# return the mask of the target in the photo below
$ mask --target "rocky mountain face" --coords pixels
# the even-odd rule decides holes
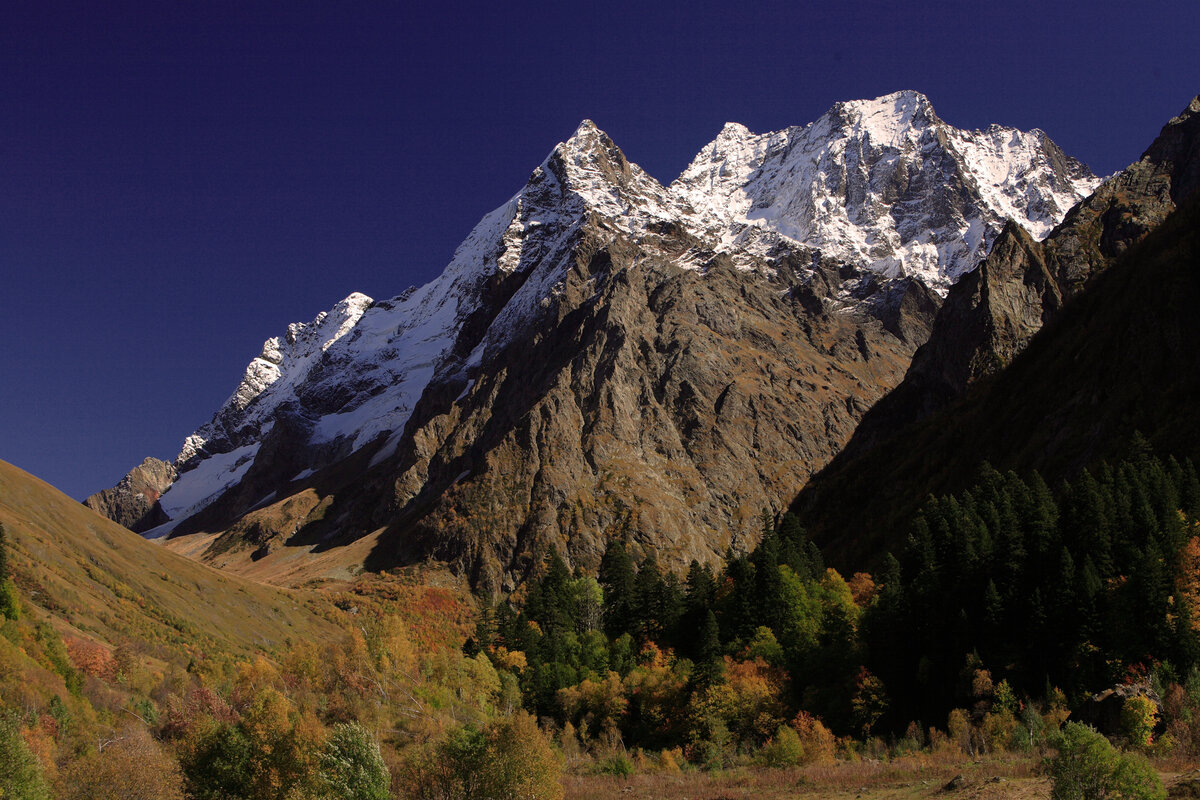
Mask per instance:
[[[92,495],[85,500],[86,506],[135,532],[143,532],[170,521],[158,503],[161,496],[172,485],[178,474],[173,464],[149,456],[138,466],[132,470],[114,487]]]
[[[998,372],[1026,347],[1034,334],[1108,265],[1160,223],[1200,185],[1200,100],[1197,96],[1181,114],[1168,123],[1140,160],[1104,182],[1080,204],[1040,243],[1019,225],[1009,223],[984,261],[951,288],[935,322],[929,341],[918,350],[903,382],[866,416],[845,451],[844,459],[855,457],[912,423],[946,406],[978,378]]]
[[[1013,226],[1004,231],[987,259],[952,288],[937,315],[930,338],[917,352],[903,382],[866,414],[851,440],[831,464],[807,484],[793,506],[835,552],[879,553],[861,542],[837,544],[840,531],[861,528],[864,519],[885,519],[894,524],[930,491],[955,491],[985,457],[999,468],[1042,469],[1061,478],[1099,459],[1136,428],[1147,435],[1168,429],[1175,432],[1151,438],[1166,452],[1188,453],[1188,443],[1199,444],[1194,431],[1177,419],[1190,402],[1180,388],[1190,386],[1191,352],[1197,341],[1189,298],[1195,296],[1194,241],[1183,236],[1200,200],[1200,101],[1197,96],[1178,118],[1172,119],[1138,162],[1109,179],[1075,208],[1042,243]],[[1018,358],[1041,339],[1045,327],[1056,330],[1039,348],[1040,361]],[[1155,245],[1139,249],[1139,245],[1173,218],[1172,232],[1161,232]],[[929,464],[910,464],[912,452],[920,452]],[[1121,277],[1105,278],[1120,263]],[[1143,291],[1136,282],[1161,283]]]
[[[962,131],[943,123],[923,94],[904,91],[873,100],[839,103],[813,124],[755,136],[738,124],[728,123],[717,139],[702,151],[671,188],[685,197],[697,214],[696,226],[738,250],[764,252],[782,236],[885,276],[918,275],[927,285],[945,288],[983,259],[1008,218],[1014,220],[1040,240],[1080,198],[1088,194],[1099,182],[1085,166],[1064,154],[1042,131],[1023,132],[993,124],[985,131]]]
[[[874,100],[839,104],[811,125],[759,136],[729,124],[673,184],[664,187],[630,161],[602,131],[586,121],[537,168],[522,191],[475,226],[439,279],[383,302],[353,294],[330,311],[267,342],[232,396],[205,426],[189,437],[175,463],[180,475],[158,504],[170,521],[150,534],[221,533],[212,548],[254,547],[255,557],[270,558],[284,543],[323,548],[383,530],[370,565],[381,567],[427,558],[444,559],[488,589],[510,586],[546,548],[559,548],[573,562],[594,567],[609,536],[624,535],[672,565],[713,558],[756,537],[763,508],[772,511],[842,447],[865,410],[898,382],[929,329],[944,289],[990,247],[1010,217],[1039,237],[1098,181],[1041,134],[998,128],[964,133],[943,123],[922,95],[905,92]]]
[[[1181,461],[1200,452],[1200,426],[1190,410],[1200,386],[1200,195],[1195,192],[1159,226],[1130,247],[1061,310],[1002,371],[978,380],[946,410],[913,424],[855,459],[838,459],[805,487],[795,506],[832,563],[860,568],[903,546],[912,512],[924,497],[961,491],[975,481],[984,459],[1001,471],[1014,470],[1023,475],[1036,468],[1051,486],[1103,460],[1129,458],[1139,432],[1157,453],[1174,455]]]

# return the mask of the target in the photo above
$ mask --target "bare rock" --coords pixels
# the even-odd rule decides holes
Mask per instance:
[[[93,494],[84,500],[84,505],[135,532],[142,532],[168,521],[157,502],[178,476],[173,464],[150,457],[129,472],[115,487]]]

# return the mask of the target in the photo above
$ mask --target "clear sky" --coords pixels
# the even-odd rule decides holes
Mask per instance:
[[[760,132],[811,122],[836,101],[872,97],[908,87],[926,93],[943,120],[966,129],[997,123],[1044,130],[1067,151],[1105,175],[1136,159],[1166,121],[1200,91],[1200,4],[1192,0],[1121,2],[748,2],[299,2],[75,2],[13,0],[0,6],[0,456],[78,497],[111,485],[146,455],[173,459],[183,440],[224,402],[263,340],[326,309],[354,290],[382,299],[435,276],[480,216],[511,197],[554,145],[590,117],[634,160],[665,184],[731,119]]]

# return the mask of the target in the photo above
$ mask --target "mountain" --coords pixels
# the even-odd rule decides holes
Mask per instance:
[[[288,557],[288,549],[324,550],[373,534],[378,539],[367,565],[380,568],[427,558],[446,560],[486,589],[511,586],[548,547],[562,549],[573,562],[594,567],[609,536],[624,535],[672,565],[711,559],[758,536],[761,511],[774,509],[841,448],[864,412],[902,378],[916,347],[925,341],[944,288],[975,264],[1012,218],[1040,237],[1098,181],[1039,131],[958,131],[940,120],[922,94],[901,92],[874,100],[840,103],[811,125],[758,136],[732,123],[700,152],[676,182],[664,187],[627,159],[608,136],[587,120],[534,171],[525,187],[476,226],[438,279],[383,302],[354,294],[314,320],[267,341],[227,403],[189,438],[174,463],[179,475],[157,505],[169,521],[148,535],[208,535],[207,556],[244,553],[241,566]]]
[[[842,461],[852,459],[914,422],[949,404],[974,380],[998,371],[1026,346],[1034,334],[1116,258],[1163,221],[1200,183],[1200,96],[1168,123],[1138,161],[1104,182],[1039,243],[1017,224],[1007,225],[985,260],[953,286],[938,314],[929,340],[916,353],[903,382],[868,412],[843,453]]]
[[[1071,207],[1099,183],[1086,166],[1067,156],[1041,131],[1024,132],[994,124],[984,131],[963,131],[943,123],[923,94],[900,92],[873,100],[839,103],[813,124],[759,136],[732,122],[698,156],[671,187],[684,195],[699,217],[695,225],[733,248],[769,253],[769,245],[783,237],[885,276],[915,275],[931,286],[946,287],[985,256],[1007,219],[1013,219],[1040,240]]]
[[[1008,230],[976,272],[955,285],[938,315],[931,338],[915,357],[904,382],[865,416],[847,449],[805,487],[793,506],[837,563],[861,562],[897,545],[905,518],[927,494],[960,490],[985,459],[1001,470],[1040,470],[1048,481],[1066,478],[1102,459],[1124,456],[1137,430],[1160,452],[1190,458],[1200,453],[1200,431],[1186,412],[1195,396],[1200,334],[1195,310],[1200,299],[1200,255],[1196,235],[1200,214],[1200,100],[1198,96],[1164,131],[1138,162],[1106,182],[1041,243]]]

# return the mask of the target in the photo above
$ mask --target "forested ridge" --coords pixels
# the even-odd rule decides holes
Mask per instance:
[[[976,724],[996,702],[1011,715],[1024,708],[1077,707],[1089,694],[1125,681],[1197,684],[1197,565],[1200,558],[1200,486],[1193,463],[1153,457],[1143,438],[1134,436],[1128,460],[1098,466],[1051,490],[1036,471],[1023,478],[982,464],[972,488],[954,495],[929,498],[911,523],[904,551],[887,556],[880,571],[844,577],[826,566],[792,514],[766,529],[759,545],[747,555],[730,555],[718,571],[694,562],[685,578],[662,572],[651,555],[636,565],[626,542],[610,543],[596,579],[570,570],[553,552],[520,606],[508,601],[485,613],[466,648],[512,666],[528,710],[585,738],[618,738],[628,747],[679,748],[691,761],[718,763],[766,745],[788,723],[819,724],[840,737],[898,736],[944,722],[955,707],[976,709]]]

